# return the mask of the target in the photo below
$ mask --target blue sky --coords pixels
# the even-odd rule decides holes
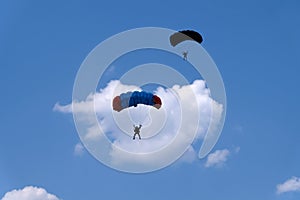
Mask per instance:
[[[299,199],[300,193],[296,191],[289,191],[278,194],[277,186],[295,177],[300,177],[299,143],[300,139],[298,126],[299,120],[299,66],[300,4],[297,0],[283,1],[232,1],[128,1],[53,1],[49,2],[12,0],[0,2],[0,78],[1,104],[0,177],[0,197],[15,189],[21,189],[27,186],[36,186],[45,189],[59,198],[67,200],[94,199],[204,199],[217,200],[221,199],[246,200],[261,199],[265,200],[282,199]],[[226,161],[221,167],[204,167],[207,158],[195,163],[179,163],[155,172],[137,175],[116,171],[106,167],[85,151],[80,155],[74,154],[74,146],[80,142],[71,114],[64,114],[52,111],[56,101],[64,105],[71,103],[73,85],[77,71],[87,54],[100,42],[113,35],[126,30],[146,26],[164,27],[176,30],[185,29],[194,29],[200,31],[204,38],[203,46],[215,61],[223,78],[227,96],[227,114],[224,128],[221,136],[213,151],[227,149],[231,152]],[[238,153],[233,152],[239,146]]]

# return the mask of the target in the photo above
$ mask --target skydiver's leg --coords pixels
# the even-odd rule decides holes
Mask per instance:
[[[141,137],[139,133],[138,134],[140,141],[141,139]]]
[[[135,140],[135,138],[136,132],[133,137],[133,140]]]

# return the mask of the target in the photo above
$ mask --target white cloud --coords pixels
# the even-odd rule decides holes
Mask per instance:
[[[229,154],[230,156],[230,151],[226,149],[222,150],[217,150],[213,153],[210,153],[207,158],[207,160],[205,164],[205,167],[208,167],[221,166],[227,161]]]
[[[296,177],[293,177],[283,183],[282,184],[278,184],[277,187],[277,194],[280,194],[288,192],[300,191],[300,178]]]
[[[31,186],[27,186],[22,189],[16,189],[6,193],[2,199],[0,200],[59,200],[59,198],[52,194],[49,194],[45,189]]]
[[[122,93],[135,90],[142,90],[138,87],[133,85],[125,85],[116,80],[111,82],[104,88],[94,94],[90,94],[85,100],[66,105],[55,104],[53,110],[65,113],[84,113],[76,118],[86,123],[85,132],[81,137],[86,147],[92,152],[99,152],[100,145],[95,142],[100,141],[102,137],[99,133],[99,124],[101,129],[112,142],[108,158],[113,163],[117,163],[121,165],[127,162],[133,162],[132,158],[127,156],[118,150],[120,148],[128,152],[145,154],[153,152],[163,148],[169,144],[177,135],[183,135],[182,141],[175,145],[180,146],[184,144],[194,135],[192,130],[196,128],[190,126],[191,122],[195,121],[194,116],[188,112],[199,114],[199,119],[196,123],[197,128],[196,139],[198,141],[204,138],[210,122],[212,114],[212,106],[218,105],[215,112],[222,113],[224,107],[211,99],[209,90],[205,87],[205,82],[201,80],[194,81],[191,85],[183,86],[174,85],[172,88],[165,89],[160,87],[154,93],[162,99],[162,107],[158,110],[152,107],[140,105],[135,108],[129,108],[123,111],[119,112],[112,111],[112,101],[113,97]],[[133,130],[132,124],[143,124],[141,131],[142,140],[132,140]],[[187,148],[184,160],[190,162],[197,157],[195,149],[191,146]],[[185,122],[181,121],[182,111],[181,104],[188,105]],[[151,161],[145,157],[137,161],[144,165]],[[169,151],[169,155],[158,155],[157,160],[163,160],[162,156],[173,156],[171,154],[176,152]],[[92,119],[96,112],[98,122]],[[191,88],[193,92],[193,97],[189,91]]]
[[[53,108],[53,111],[56,111],[64,113],[68,113],[72,112],[72,107],[69,105],[63,106],[58,103],[56,103]]]
[[[74,155],[78,156],[82,156],[84,152],[84,148],[82,144],[81,143],[77,143],[74,148]]]

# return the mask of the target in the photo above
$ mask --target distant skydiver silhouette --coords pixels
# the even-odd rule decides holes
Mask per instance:
[[[137,126],[133,125],[134,129],[134,133],[133,140],[135,140],[135,136],[138,135],[140,140],[141,138],[140,134],[140,130],[142,126],[142,125]]]
[[[181,54],[183,55],[183,59],[186,60],[187,60],[188,51],[185,51]]]

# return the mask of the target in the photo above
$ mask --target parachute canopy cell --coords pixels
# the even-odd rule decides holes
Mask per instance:
[[[170,42],[173,47],[174,47],[178,44],[184,41],[189,40],[193,40],[199,43],[199,44],[202,43],[203,39],[200,33],[197,32],[192,30],[183,30],[175,33],[170,36]]]
[[[134,106],[135,108],[138,104],[142,104],[152,106],[158,109],[160,108],[162,104],[161,100],[158,96],[148,92],[143,91],[139,92],[140,91],[133,91],[135,92],[131,92],[123,93],[118,96],[114,97],[112,104],[113,108],[113,110],[118,111],[118,112],[126,108]]]

